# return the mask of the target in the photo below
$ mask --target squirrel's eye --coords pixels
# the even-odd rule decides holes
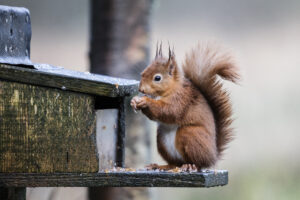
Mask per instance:
[[[158,82],[161,81],[161,76],[159,75],[155,75],[154,77],[154,81]]]

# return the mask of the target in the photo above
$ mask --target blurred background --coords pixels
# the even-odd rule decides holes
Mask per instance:
[[[231,200],[240,199],[249,200],[272,199],[300,199],[300,137],[298,128],[300,121],[300,23],[300,1],[296,0],[281,1],[277,0],[236,0],[220,1],[188,0],[184,1],[176,0],[154,0],[151,10],[150,37],[151,57],[153,57],[156,42],[161,40],[174,45],[177,58],[182,61],[186,52],[199,41],[217,41],[235,52],[236,58],[241,68],[243,79],[239,86],[226,84],[232,95],[236,133],[235,139],[231,144],[224,157],[215,168],[229,170],[229,184],[223,187],[204,189],[174,188],[151,188],[151,199],[183,199],[187,200],[200,199],[216,199]],[[31,54],[31,61],[39,63],[47,63],[71,69],[82,71],[89,71],[88,51],[89,47],[89,1],[73,0],[51,0],[10,1],[1,1],[2,5],[21,6],[27,7],[31,13],[32,31]],[[155,143],[155,132],[153,127],[151,139],[152,162],[163,163],[156,150]],[[74,189],[69,188],[73,196],[69,199],[85,199],[85,191],[76,193]],[[29,194],[30,199],[40,199],[33,194]]]

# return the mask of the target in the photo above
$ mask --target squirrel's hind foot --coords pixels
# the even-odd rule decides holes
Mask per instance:
[[[198,167],[194,164],[184,164],[180,167],[181,171],[186,172],[195,172],[199,171]]]
[[[195,164],[184,164],[180,167],[181,171],[186,172],[195,172],[199,171],[199,170]]]

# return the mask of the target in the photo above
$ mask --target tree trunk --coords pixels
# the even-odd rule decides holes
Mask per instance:
[[[139,79],[141,71],[145,68],[149,61],[149,22],[152,0],[103,0],[99,1],[95,0],[91,0],[91,27],[90,50],[89,56],[90,60],[90,72],[125,78]],[[144,116],[133,113],[131,108],[126,108],[126,142],[125,147],[126,151],[125,158],[125,166],[135,168],[143,166],[150,161],[150,146],[149,125]],[[149,193],[147,188],[89,188],[89,200],[126,199],[149,199]]]

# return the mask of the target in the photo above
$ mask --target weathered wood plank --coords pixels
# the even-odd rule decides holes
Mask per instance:
[[[43,174],[38,174],[30,173],[32,174],[16,173],[10,174],[4,173],[0,173],[0,186],[3,187],[56,187],[60,186],[73,187],[96,187],[100,186],[121,187],[207,187],[222,186],[228,184],[228,172],[223,170],[211,171],[192,173],[182,173],[158,172],[148,171],[126,172],[112,172],[104,173],[106,172],[96,173],[65,173]]]
[[[25,83],[56,88],[72,91],[103,96],[112,97],[117,97],[129,95],[137,93],[138,81],[117,78],[113,78],[108,76],[99,75],[68,70],[65,69],[44,64],[43,65],[39,64],[33,66],[37,69],[32,69],[26,68],[19,66],[15,66],[0,64],[0,79],[8,80]]]
[[[95,129],[96,119],[94,107],[95,101],[93,96],[50,88],[35,86],[13,82],[4,81],[0,81],[0,172],[98,172],[98,161],[96,149],[95,134]]]

